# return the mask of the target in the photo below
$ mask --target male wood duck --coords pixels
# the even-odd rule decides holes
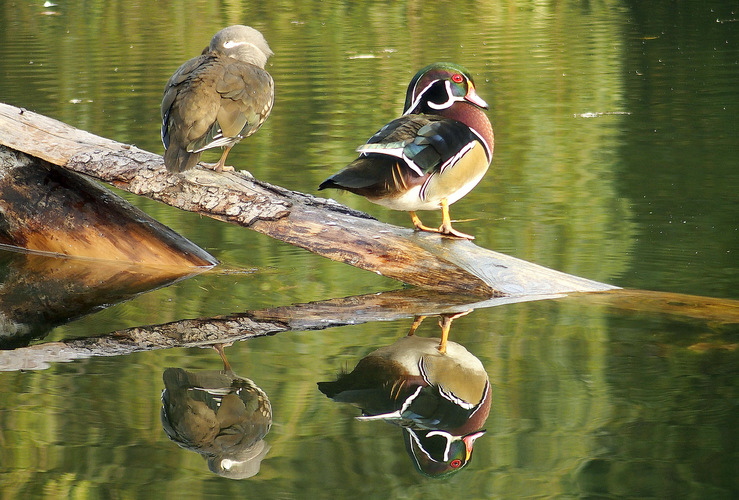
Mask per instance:
[[[215,346],[224,361],[224,371],[189,371],[179,368],[167,368],[162,375],[165,387],[162,393],[161,421],[164,429],[169,438],[183,448],[197,452],[206,458],[210,470],[218,475],[234,479],[244,479],[259,473],[261,462],[271,447],[263,440],[270,429],[272,421],[272,409],[267,395],[249,379],[235,375],[223,352],[223,346]]]
[[[434,63],[420,70],[411,81],[407,91],[403,116],[388,123],[358,149],[360,156],[341,171],[322,182],[318,189],[335,188],[365,196],[368,200],[391,209],[409,211],[416,229],[467,239],[475,237],[453,229],[448,206],[460,199],[478,184],[488,169],[493,157],[494,135],[491,124],[484,111],[489,106],[478,96],[470,73],[461,66],[451,63]],[[442,224],[438,229],[424,226],[415,211],[436,209],[442,210]]]
[[[390,345],[375,350],[360,361],[352,372],[340,375],[335,382],[318,382],[319,390],[334,401],[353,404],[362,410],[361,420],[384,420],[402,427],[407,450],[415,466],[421,472],[436,478],[458,472],[471,460],[474,441],[484,434],[483,426],[489,414],[492,396],[488,376],[481,362],[462,346],[454,342],[444,340],[444,353],[440,348],[440,341],[413,335],[422,318],[415,322],[408,335]],[[449,326],[454,316],[442,317],[442,322]]]
[[[165,87],[161,110],[163,120],[161,133],[165,151],[164,160],[168,171],[179,172],[193,168],[197,165],[201,154],[206,149],[223,147],[224,151],[218,163],[213,166],[215,171],[234,170],[225,166],[226,158],[231,148],[242,139],[255,133],[268,117],[274,103],[274,83],[272,77],[264,68],[268,58],[273,54],[262,34],[254,28],[235,24],[216,33],[201,55],[186,62],[172,75]]]

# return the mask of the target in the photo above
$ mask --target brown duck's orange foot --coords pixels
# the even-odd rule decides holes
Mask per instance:
[[[235,171],[235,168],[231,166],[219,165],[221,166],[216,166],[215,171],[218,172],[230,172]]]
[[[217,172],[228,172],[235,171],[234,167],[221,165],[220,163],[209,163],[201,162],[200,165],[207,169],[216,171]]]
[[[434,228],[423,225],[415,225],[415,229],[426,232],[440,233],[440,229],[438,228]]]
[[[224,172],[234,171],[234,167],[228,166],[225,165],[226,159],[230,150],[232,146],[225,147],[220,159],[217,163],[212,165],[210,164],[203,164],[207,168],[211,169],[217,172]]]

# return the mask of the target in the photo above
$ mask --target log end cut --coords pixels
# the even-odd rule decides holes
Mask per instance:
[[[0,243],[32,251],[101,260],[130,263],[174,270],[178,268],[189,269],[218,264],[216,259],[193,243],[150,217],[109,190],[82,176],[46,162],[0,147],[0,163],[4,175],[0,176]]]

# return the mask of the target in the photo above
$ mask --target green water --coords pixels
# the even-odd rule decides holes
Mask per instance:
[[[576,275],[629,288],[739,300],[739,274],[739,8],[732,2],[685,0],[674,2],[330,2],[56,2],[0,2],[0,101],[42,113],[99,135],[161,153],[159,104],[164,83],[181,62],[199,53],[216,31],[229,24],[248,23],[263,32],[275,54],[266,67],[276,81],[276,104],[263,129],[234,148],[228,162],[269,182],[316,195],[318,183],[356,157],[354,149],[401,111],[406,85],[418,68],[437,60],[457,61],[470,69],[496,131],[494,165],[478,187],[451,208],[456,228],[476,235],[476,244]],[[315,386],[408,332],[412,318],[304,332],[288,332],[234,344],[226,350],[235,372],[255,381],[271,399],[275,420],[266,441],[272,446],[256,476],[238,482],[213,475],[199,455],[178,447],[165,435],[159,418],[163,369],[218,370],[222,363],[213,349],[172,349],[51,364],[48,369],[0,372],[0,498],[225,498],[239,495],[266,498],[734,498],[738,496],[739,331],[729,319],[603,304],[581,296],[480,309],[456,320],[450,336],[482,361],[494,391],[490,414],[469,466],[449,479],[434,480],[417,473],[406,453],[399,429],[382,422],[357,422],[358,409],[329,401]],[[250,231],[124,194],[128,200],[212,253],[227,268],[243,272],[204,274],[139,296],[55,328],[37,343],[99,335],[122,329],[398,289],[400,284],[314,255]],[[391,212],[350,194],[328,193],[339,201],[397,225],[410,226],[408,214]],[[434,318],[420,327],[417,335],[438,336]]]

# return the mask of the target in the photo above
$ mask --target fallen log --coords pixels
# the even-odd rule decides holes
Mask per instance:
[[[175,207],[246,227],[321,255],[416,286],[442,291],[489,297],[499,295],[535,295],[557,293],[603,291],[616,287],[563,273],[476,246],[471,242],[451,239],[386,224],[332,201],[289,190],[254,179],[248,172],[218,173],[198,168],[181,174],[171,174],[164,168],[161,156],[79,130],[58,121],[23,109],[0,103],[0,145],[76,172],[91,176],[133,193],[151,198]]]

